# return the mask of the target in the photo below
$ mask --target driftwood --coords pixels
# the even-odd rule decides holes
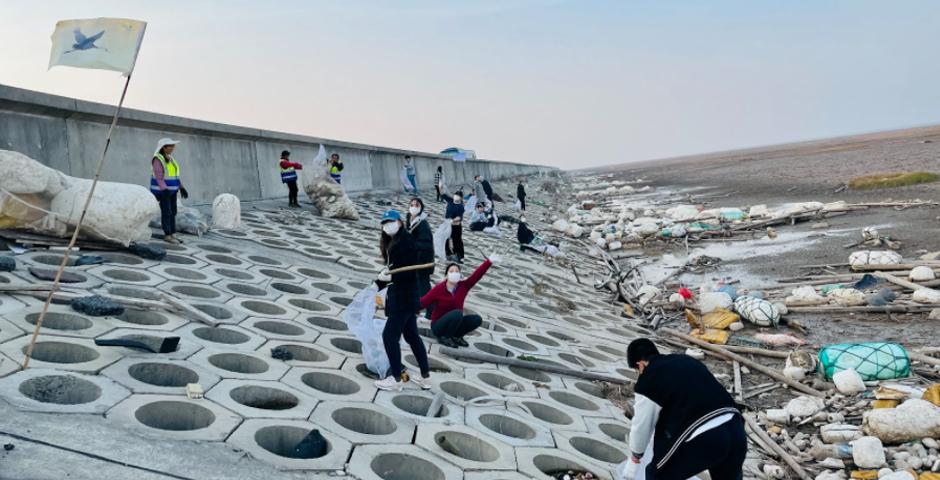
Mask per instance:
[[[849,307],[835,306],[792,307],[788,307],[789,313],[886,313],[924,313],[940,307],[940,305],[928,305],[899,305],[877,306],[853,306]]]
[[[626,385],[631,382],[624,379],[586,371],[572,369],[551,364],[547,364],[534,361],[521,360],[516,358],[506,357],[480,352],[457,349],[442,346],[439,353],[458,359],[466,359],[496,364],[499,364],[564,375],[582,379],[602,381],[620,385]]]
[[[940,268],[940,262],[932,261],[923,261],[919,262],[901,264],[881,265],[872,264],[851,266],[852,271],[865,272],[871,272],[889,270],[893,271],[900,270],[910,270],[919,266],[926,266],[932,268]]]
[[[769,447],[803,480],[813,480],[813,477],[808,474],[793,457],[777,444],[757,422],[749,415],[744,415],[745,422],[752,432],[754,432],[762,441],[765,445]]]
[[[743,401],[743,394],[742,379],[740,363],[736,361],[732,361],[732,366],[733,364],[734,382],[735,398],[739,401]]]
[[[777,351],[754,347],[724,345],[723,347],[729,351],[741,354],[750,354],[763,356],[767,357],[784,359],[789,356],[789,352]]]
[[[896,285],[915,291],[921,289],[928,288],[926,287],[909,281],[884,272],[876,271],[871,275],[885,280]]]
[[[707,350],[714,352],[729,360],[735,360],[752,369],[760,372],[793,388],[806,394],[820,398],[825,398],[825,394],[821,392],[803,384],[786,377],[777,371],[732,352],[721,346],[711,344],[675,330],[664,327],[661,331]]]
[[[913,352],[908,351],[908,357],[912,360],[936,366],[940,366],[940,358],[932,357],[921,353]]]

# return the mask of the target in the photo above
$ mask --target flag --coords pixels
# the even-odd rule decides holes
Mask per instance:
[[[113,70],[129,75],[133,70],[146,27],[146,22],[128,19],[110,18],[97,18],[59,21],[52,36],[52,47],[49,66],[61,65],[84,68]]]

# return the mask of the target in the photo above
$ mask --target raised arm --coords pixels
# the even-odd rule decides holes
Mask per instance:
[[[493,263],[489,260],[487,260],[482,264],[467,278],[468,288],[472,288],[485,274]]]

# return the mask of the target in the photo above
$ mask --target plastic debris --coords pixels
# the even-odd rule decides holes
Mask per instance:
[[[908,276],[909,280],[916,282],[930,281],[936,279],[936,276],[932,268],[925,266],[915,266],[911,271]]]
[[[767,326],[778,325],[780,318],[780,313],[774,304],[768,301],[750,296],[743,296],[734,301],[734,310],[744,319],[759,326]]]
[[[841,393],[847,395],[853,395],[865,391],[866,387],[860,375],[853,369],[845,369],[834,374],[832,378],[837,390]]]
[[[893,265],[900,264],[902,260],[901,254],[891,251],[866,251],[855,252],[850,255],[848,263],[854,267],[868,265]]]
[[[80,266],[95,265],[104,263],[106,261],[103,257],[95,255],[83,255],[75,260],[74,266]]]

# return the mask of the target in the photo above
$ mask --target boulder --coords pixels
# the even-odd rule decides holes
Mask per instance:
[[[915,291],[912,296],[912,301],[923,304],[936,304],[940,303],[940,291],[935,290],[928,288],[922,288]]]
[[[117,243],[127,246],[131,243],[147,241],[151,238],[150,219],[159,214],[159,206],[157,201],[147,188],[137,185],[108,182],[98,182],[82,227],[84,236]],[[85,179],[72,179],[72,183],[53,198],[50,207],[56,218],[69,232],[78,221],[93,181]]]
[[[218,195],[213,201],[212,206],[212,228],[217,229],[237,229],[241,227],[240,212],[240,200],[233,194],[226,193]]]
[[[940,438],[940,407],[922,399],[910,399],[895,408],[875,409],[865,413],[863,419],[863,428],[866,434],[873,436],[888,444],[898,444],[926,438]]]
[[[853,460],[858,467],[868,469],[872,469],[882,467],[886,462],[886,458],[884,449],[881,440],[872,436],[865,436],[851,442]]]
[[[925,266],[915,266],[911,271],[908,277],[910,281],[916,282],[920,282],[934,280],[936,277],[934,272],[932,268]]]

